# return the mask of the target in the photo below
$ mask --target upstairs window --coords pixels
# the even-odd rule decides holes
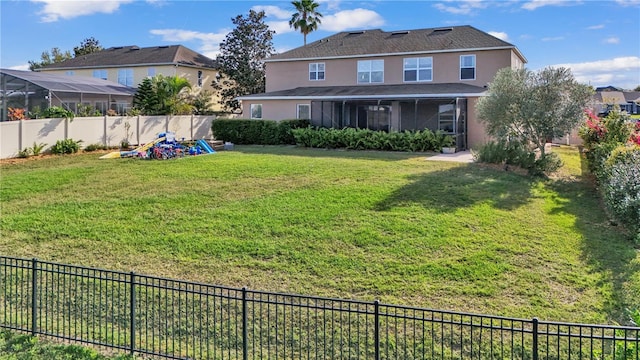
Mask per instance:
[[[476,60],[476,55],[460,55],[460,80],[475,80]]]
[[[403,63],[404,75],[404,82],[428,81],[432,81],[432,76],[433,64],[432,57],[421,57],[419,58],[405,58]]]
[[[358,83],[384,83],[384,60],[363,60],[358,62],[357,66],[358,74]]]
[[[197,76],[197,85],[198,87],[202,87],[203,81],[203,75],[202,71],[198,71]]]
[[[309,80],[312,81],[320,81],[325,80],[325,63],[310,63],[309,66]]]
[[[93,77],[96,78],[107,80],[107,70],[102,69],[100,70],[93,70]]]
[[[133,86],[133,69],[119,69],[118,72],[118,82],[119,84],[131,87]]]

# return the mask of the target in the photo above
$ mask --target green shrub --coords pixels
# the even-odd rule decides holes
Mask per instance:
[[[53,106],[46,109],[42,112],[42,116],[45,118],[67,118],[71,120],[73,120],[75,114],[71,111],[58,106]]]
[[[494,141],[490,141],[479,148],[474,154],[474,160],[478,162],[516,166],[521,168],[527,170],[530,175],[537,176],[543,176],[547,173],[553,172],[562,166],[562,162],[555,153],[545,153],[544,155],[537,157],[535,152],[522,143],[515,141],[507,143],[502,143]]]
[[[48,144],[43,143],[37,144],[39,143],[34,142],[32,147],[27,149],[29,149],[29,150],[32,155],[36,156],[40,155],[46,146]]]
[[[270,120],[234,119],[217,119],[212,122],[212,131],[216,139],[231,142],[237,144],[250,144],[267,145],[290,144],[295,144],[295,140],[290,130],[309,126],[309,121],[300,119],[276,121]]]
[[[58,140],[55,145],[51,148],[51,152],[58,155],[67,154],[77,153],[80,148],[80,144],[82,143],[82,140],[64,139],[66,140]]]
[[[640,175],[640,147],[634,146],[632,147],[622,146],[612,151],[611,155],[605,163],[605,168],[604,172],[606,176],[601,182],[601,186],[605,201],[607,207],[613,216],[632,232],[632,236],[637,243],[640,243]]]
[[[91,152],[99,150],[106,150],[109,148],[105,145],[97,143],[96,143],[95,144],[91,144],[85,147],[84,150],[84,151],[89,152]]]

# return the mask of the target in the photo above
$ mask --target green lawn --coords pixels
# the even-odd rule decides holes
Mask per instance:
[[[101,160],[93,153],[0,165],[1,187],[0,254],[136,272],[260,290],[371,300],[425,307],[519,317],[597,323],[627,323],[627,308],[640,307],[640,254],[619,227],[610,225],[591,180],[582,173],[583,165],[575,148],[556,148],[566,163],[559,176],[543,181],[481,165],[425,161],[425,154],[317,150],[288,147],[239,146],[233,151],[183,159],[152,161],[131,159]]]

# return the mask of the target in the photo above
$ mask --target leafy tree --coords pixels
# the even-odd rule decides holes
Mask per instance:
[[[193,109],[195,114],[206,114],[211,113],[212,99],[212,93],[207,90],[203,90],[198,93],[192,97],[192,101]]]
[[[193,107],[190,103],[187,90],[191,88],[191,85],[187,79],[177,76],[164,76],[160,74],[151,78],[144,79],[134,95],[133,103],[134,107],[138,109],[145,115],[164,115],[187,114],[191,113]]]
[[[635,88],[634,89],[633,91],[640,91],[640,85]]]
[[[42,52],[41,57],[41,61],[28,61],[29,65],[29,69],[32,71],[54,63],[59,63],[72,58],[71,51],[62,51],[57,47],[51,48],[51,52],[47,51]]]
[[[592,95],[592,90],[589,86],[577,83],[569,69],[565,68],[548,68],[535,72],[525,69],[516,70],[509,68],[505,68],[498,71],[492,83],[489,84],[488,95],[480,99],[477,106],[478,116],[485,125],[488,133],[499,141],[505,143],[515,141],[525,145],[532,144],[534,148],[540,151],[540,158],[544,160],[545,156],[545,144],[550,139],[563,136],[580,125],[583,119],[584,111]]]
[[[142,114],[151,115],[158,114],[160,110],[159,102],[157,98],[151,78],[147,77],[138,86],[137,90],[133,98],[133,107],[140,110]]]
[[[92,37],[83,40],[80,45],[74,48],[74,57],[78,57],[84,55],[85,55],[103,50],[103,47],[99,43],[99,41]]]
[[[319,4],[312,0],[291,1],[291,3],[295,8],[295,12],[289,21],[289,25],[303,34],[305,46],[307,43],[307,35],[311,32],[317,30],[319,24],[321,24],[321,19],[323,15],[316,10]]]
[[[248,17],[239,15],[231,20],[237,26],[225,38],[220,46],[221,53],[217,60],[219,65],[220,75],[219,81],[214,81],[212,85],[221,98],[225,111],[235,111],[240,109],[240,104],[235,97],[252,94],[265,92],[265,69],[264,60],[275,52],[272,40],[274,32],[264,23],[266,13],[250,10]]]

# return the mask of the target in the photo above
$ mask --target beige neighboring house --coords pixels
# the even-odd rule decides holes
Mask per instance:
[[[125,86],[135,88],[146,78],[161,74],[167,76],[179,76],[185,78],[191,83],[193,91],[197,92],[205,90],[213,91],[212,83],[216,78],[218,73],[216,61],[181,45],[146,47],[131,46],[113,47],[97,52],[73,58],[59,63],[51,64],[37,70],[48,73],[99,78],[115,82]],[[122,115],[131,107],[131,103],[121,103],[107,105]],[[220,100],[213,96],[213,110],[220,110]],[[103,104],[95,104],[99,110],[106,111],[102,108]],[[72,111],[78,104],[68,104]]]
[[[443,131],[456,137],[458,149],[467,149],[485,142],[488,138],[476,115],[475,106],[479,98],[485,94],[487,85],[501,68],[523,68],[527,61],[516,46],[470,26],[447,27],[396,31],[368,30],[341,32],[298,48],[273,56],[266,60],[266,93],[241,96],[244,117],[279,120],[283,119],[308,118],[317,126],[338,128],[351,127],[396,131],[429,129]]]

